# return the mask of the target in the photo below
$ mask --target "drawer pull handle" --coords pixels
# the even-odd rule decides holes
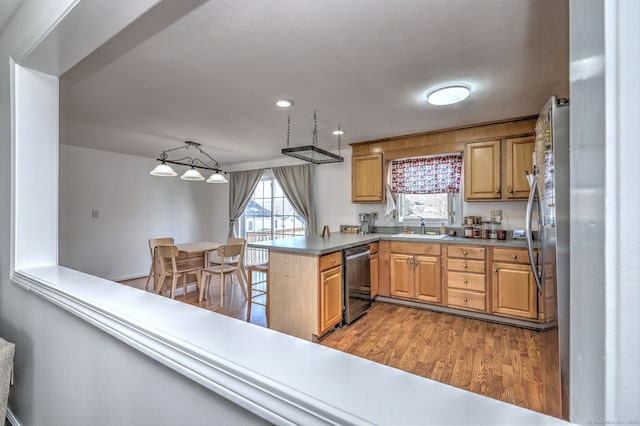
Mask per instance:
[[[463,297],[465,298],[463,299],[466,304],[468,302],[468,298],[467,297]]]
[[[469,280],[465,279],[463,280],[464,284],[467,284],[469,282],[467,281]]]
[[[464,264],[463,267],[464,268],[466,269],[467,268],[467,264]]]
[[[467,251],[463,251],[463,255],[467,255]]]
[[[517,259],[517,255],[512,255],[513,260],[514,259]]]

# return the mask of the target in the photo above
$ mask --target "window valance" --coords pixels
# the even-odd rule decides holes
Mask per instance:
[[[391,166],[391,189],[393,193],[414,194],[426,194],[459,193],[461,180],[462,166],[462,155],[457,153],[435,156],[414,158],[398,160],[393,160]]]

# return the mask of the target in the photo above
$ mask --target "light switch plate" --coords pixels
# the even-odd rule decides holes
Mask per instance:
[[[501,223],[502,217],[502,211],[500,210],[495,210],[491,211],[491,221],[495,223]]]

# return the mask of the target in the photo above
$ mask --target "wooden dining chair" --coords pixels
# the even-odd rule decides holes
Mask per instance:
[[[184,275],[183,288],[185,299],[187,294],[186,275],[195,275],[198,289],[202,290],[201,272],[202,267],[198,266],[187,265],[178,267],[176,261],[179,251],[175,245],[159,245],[156,247],[157,265],[160,270],[160,275],[158,284],[156,287],[156,293],[160,294],[164,287],[166,278],[171,276],[172,280],[172,284],[170,296],[174,300],[178,278]]]
[[[238,244],[242,244],[243,246],[242,251],[239,256],[238,256],[230,262],[227,262],[227,264],[237,265],[239,268],[243,278],[242,284],[243,286],[243,293],[248,294],[244,290],[248,285],[248,278],[247,271],[245,265],[245,261],[246,239],[234,237],[229,237],[226,243],[227,245]],[[208,266],[220,266],[221,262],[220,257],[216,254],[210,253],[208,261]]]
[[[235,275],[246,298],[247,294],[241,269],[244,264],[241,258],[244,251],[244,244],[225,244],[217,248],[217,254],[221,262],[219,265],[210,266],[201,270],[201,282],[199,302],[201,302],[208,291],[209,291],[211,276],[218,275],[220,279],[220,289],[221,299],[220,303],[222,308],[224,305],[224,297],[225,277],[232,274]]]
[[[269,286],[268,263],[261,264],[251,265],[248,268],[248,302],[246,320],[250,322],[252,307],[252,305],[260,305],[265,307],[266,321],[267,329],[269,326],[269,315],[270,311],[269,306]]]
[[[145,286],[145,290],[149,291],[149,285],[151,277],[155,275],[155,261],[156,263],[155,255],[156,247],[159,245],[173,245],[175,240],[171,237],[161,238],[149,239],[149,247],[151,259],[151,265],[150,270]],[[154,278],[154,288],[156,283]]]

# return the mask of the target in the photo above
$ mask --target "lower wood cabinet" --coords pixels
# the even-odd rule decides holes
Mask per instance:
[[[390,265],[390,284],[391,288],[390,292],[392,296],[413,299],[435,303],[440,303],[442,299],[441,262],[440,257],[432,256],[400,254],[392,253]]]
[[[318,298],[318,326],[317,335],[320,336],[333,327],[342,321],[343,307],[342,266],[342,251],[327,254],[319,257]]]
[[[333,268],[320,272],[319,283],[319,328],[318,335],[322,334],[342,321],[342,270],[341,265]]]
[[[448,245],[446,249],[447,256],[446,277],[447,299],[447,305],[454,308],[485,312],[487,308],[487,298],[485,269],[486,248],[479,246]]]
[[[379,262],[378,243],[373,243],[369,245],[370,253],[370,276],[371,294],[371,298],[374,299],[378,295],[379,291]]]
[[[522,250],[494,248],[492,271],[492,314],[529,319],[538,319],[538,294],[534,276],[529,263],[527,250]]]

